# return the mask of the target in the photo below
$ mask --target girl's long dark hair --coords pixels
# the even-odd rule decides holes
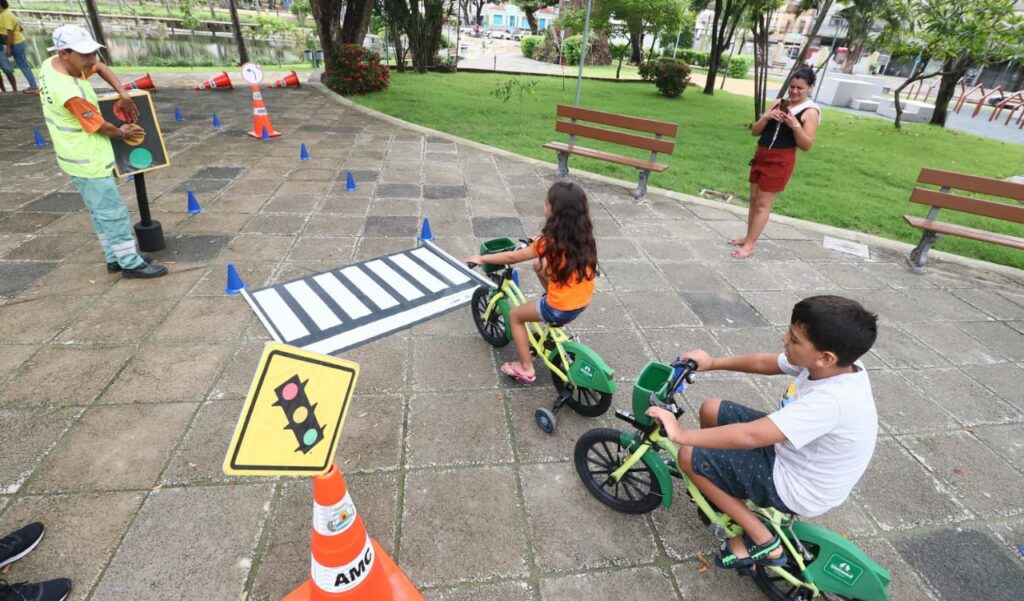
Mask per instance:
[[[551,206],[551,217],[547,219],[542,231],[545,241],[545,256],[547,260],[549,273],[554,281],[562,284],[590,279],[598,275],[596,242],[594,238],[586,193],[578,184],[566,181],[559,181],[551,186],[547,194],[547,201]]]

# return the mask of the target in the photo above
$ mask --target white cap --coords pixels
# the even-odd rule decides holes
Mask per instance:
[[[78,25],[63,25],[54,30],[52,37],[53,43],[52,47],[47,48],[48,51],[70,50],[82,54],[91,54],[103,46],[95,41],[89,31]]]

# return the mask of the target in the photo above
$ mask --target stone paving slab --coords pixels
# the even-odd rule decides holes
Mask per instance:
[[[440,245],[457,257],[473,254],[484,238],[537,233],[554,166],[395,123],[335,101],[314,87],[274,91],[265,101],[282,136],[267,144],[247,137],[252,98],[245,90],[213,94],[163,87],[154,95],[173,166],[146,174],[153,216],[162,223],[169,248],[152,254],[172,272],[156,281],[125,280],[107,273],[77,192],[53,166],[52,148],[35,149],[30,128],[42,125],[36,100],[4,97],[11,151],[0,165],[17,158],[0,200],[0,531],[40,518],[51,528],[40,548],[9,572],[15,580],[69,576],[75,580],[74,600],[278,599],[304,581],[309,563],[310,480],[226,477],[221,471],[223,455],[268,334],[241,298],[223,296],[225,266],[231,261],[252,289],[408,249],[428,217]],[[859,299],[882,318],[879,342],[867,357],[882,428],[873,464],[846,504],[813,521],[853,539],[893,573],[890,599],[956,601],[1020,590],[1021,561],[1017,548],[1024,543],[1024,402],[1019,392],[1024,366],[1024,273],[950,261],[937,252],[923,277],[906,269],[906,248],[849,233],[870,246],[870,259],[824,250],[821,228],[774,216],[755,257],[735,262],[724,239],[742,230],[746,215],[730,207],[653,190],[642,204],[630,199],[631,184],[574,172],[589,193],[603,271],[592,306],[569,330],[610,362],[620,386],[613,407],[628,408],[631,383],[648,359],[666,360],[697,346],[715,354],[778,350],[795,301],[812,293],[837,293]],[[572,465],[573,441],[592,427],[619,427],[611,412],[591,419],[563,410],[555,435],[544,434],[534,424],[534,411],[553,402],[556,393],[541,365],[537,384],[510,383],[497,369],[515,355],[511,346],[495,350],[480,339],[466,309],[343,353],[363,367],[336,457],[370,532],[432,601],[528,601],[644,597],[680,600],[764,598],[751,580],[700,568],[718,545],[683,498],[647,516],[616,515],[585,493]],[[710,372],[687,391],[687,428],[704,397],[730,398],[771,411],[787,386],[781,378]],[[187,189],[195,190],[206,212],[185,214]],[[534,296],[540,289],[524,265],[523,288]],[[119,186],[136,220],[133,184]],[[299,144],[307,144],[313,160],[298,161]],[[220,131],[209,126],[214,110],[227,126]],[[359,190],[345,191],[346,173],[352,172]],[[182,124],[171,119],[175,105],[187,113]],[[990,588],[973,589],[981,572]]]

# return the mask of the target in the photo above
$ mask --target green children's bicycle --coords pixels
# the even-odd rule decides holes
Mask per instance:
[[[697,364],[691,360],[678,360],[670,365],[651,361],[643,370],[633,388],[632,413],[616,410],[616,417],[632,425],[636,432],[601,428],[591,430],[582,435],[575,445],[574,462],[578,475],[590,493],[608,507],[623,513],[642,514],[673,503],[673,477],[682,480],[690,500],[697,505],[699,518],[723,541],[740,534],[743,530],[706,499],[695,485],[675,463],[679,451],[655,420],[645,414],[649,406],[667,409],[679,418],[685,411],[673,398],[694,380]],[[887,601],[888,571],[873,561],[857,546],[836,533],[775,509],[757,507],[748,501],[748,505],[781,541],[788,562],[783,566],[758,566],[743,573],[753,576],[758,585],[772,601],[808,601],[812,599],[846,599],[866,601]]]
[[[539,357],[551,372],[552,380],[558,395],[551,409],[544,407],[538,408],[535,413],[535,422],[546,433],[553,433],[557,426],[557,414],[564,405],[587,417],[599,416],[607,412],[616,389],[613,371],[594,350],[568,336],[562,329],[562,324],[527,323],[526,328],[532,355]],[[512,339],[509,326],[509,311],[529,301],[518,286],[517,272],[513,266],[484,264],[483,269],[495,283],[492,287],[481,286],[474,292],[471,303],[473,317],[482,338],[496,348],[506,346]],[[520,248],[510,237],[485,241],[481,246],[479,254],[491,254]],[[528,245],[528,240],[519,242]]]

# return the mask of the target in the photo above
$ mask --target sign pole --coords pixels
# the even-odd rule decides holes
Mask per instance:
[[[140,221],[134,227],[140,251],[153,252],[167,248],[161,225],[158,221],[152,220],[148,203],[148,198],[145,183],[145,173],[136,173],[133,178],[135,186],[140,217]]]

